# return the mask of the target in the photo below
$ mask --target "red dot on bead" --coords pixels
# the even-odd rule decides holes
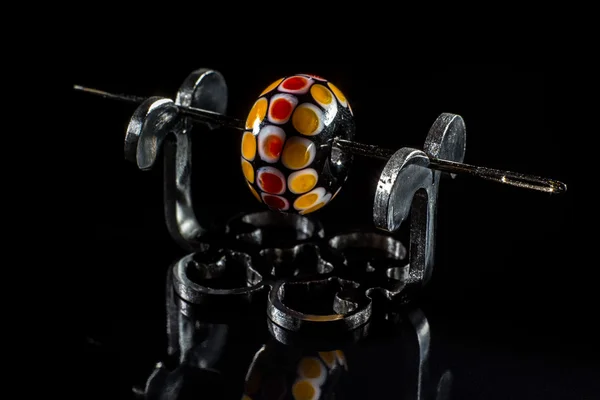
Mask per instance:
[[[263,172],[259,178],[261,186],[266,192],[273,193],[278,193],[282,191],[283,187],[283,183],[279,176],[267,172]]]
[[[265,148],[266,151],[270,156],[275,158],[280,156],[282,150],[283,144],[283,142],[279,137],[272,135],[266,139]]]
[[[285,202],[281,199],[279,197],[267,195],[264,195],[263,198],[265,204],[272,208],[281,209],[285,208]]]
[[[293,106],[287,99],[279,98],[272,103],[271,110],[271,114],[274,119],[280,120],[284,120],[289,117],[292,111]],[[290,89],[292,88],[287,88]]]
[[[287,79],[282,83],[282,87],[288,90],[297,90],[301,89],[306,85],[307,79],[302,77],[292,77]]]

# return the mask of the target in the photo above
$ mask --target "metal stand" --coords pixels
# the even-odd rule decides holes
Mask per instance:
[[[150,98],[142,102],[130,121],[125,141],[125,156],[143,170],[152,168],[162,147],[165,156],[164,197],[167,227],[173,239],[190,254],[177,261],[169,270],[167,282],[167,320],[169,365],[159,364],[148,381],[145,393],[148,399],[165,398],[165,393],[184,393],[188,381],[203,382],[215,390],[224,387],[221,360],[227,346],[231,341],[233,327],[248,328],[232,321],[261,309],[266,312],[268,333],[280,344],[309,351],[325,352],[352,347],[368,337],[373,324],[389,315],[378,307],[395,310],[409,329],[405,336],[407,358],[401,361],[408,373],[397,378],[409,381],[403,399],[447,399],[448,375],[443,376],[434,390],[429,387],[427,364],[429,356],[429,324],[420,310],[408,307],[413,294],[431,278],[434,257],[436,204],[442,172],[430,168],[431,158],[462,162],[465,152],[465,126],[461,116],[443,113],[434,123],[426,139],[424,149],[401,148],[390,157],[380,177],[374,199],[373,216],[375,226],[390,233],[396,232],[410,216],[410,242],[408,252],[400,242],[387,234],[354,232],[326,238],[323,228],[314,219],[297,215],[276,214],[269,211],[238,216],[230,220],[222,235],[212,235],[205,221],[208,210],[193,210],[191,194],[191,124],[177,106],[198,108],[223,114],[227,105],[227,88],[224,78],[216,71],[201,68],[190,75],[178,91],[175,102],[160,98]],[[247,351],[241,351],[240,363],[251,370],[253,364]],[[216,126],[207,123],[201,129],[210,130]]]

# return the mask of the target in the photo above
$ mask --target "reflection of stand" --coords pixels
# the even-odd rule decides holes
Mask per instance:
[[[429,324],[423,312],[419,309],[414,309],[408,313],[408,320],[410,323],[403,335],[405,345],[402,352],[407,355],[404,359],[405,371],[407,371],[406,382],[406,391],[401,399],[408,399],[423,400],[427,399],[436,400],[449,400],[452,375],[448,370],[439,378],[437,382],[432,378],[429,364],[430,356],[430,329]]]
[[[201,394],[212,399],[242,398],[236,395],[242,390],[256,390],[251,387],[259,385],[258,378],[274,396],[279,393],[286,398],[291,394],[293,385],[298,377],[294,375],[301,360],[322,354],[308,348],[281,344],[277,341],[269,340],[262,324],[249,322],[258,318],[244,318],[243,314],[222,316],[219,322],[208,322],[196,313],[195,306],[180,299],[175,292],[173,275],[170,268],[167,279],[167,293],[168,359],[158,364],[146,383],[146,399],[178,399],[197,398]],[[335,393],[337,399],[351,399],[356,392],[364,391],[366,396],[373,395],[372,390],[382,390],[388,393],[401,392],[400,399],[421,400],[445,400],[449,398],[451,375],[449,370],[439,378],[431,379],[429,368],[430,348],[430,333],[428,321],[419,308],[408,308],[400,313],[378,322],[380,329],[385,329],[387,336],[394,336],[399,346],[391,345],[373,347],[379,338],[375,337],[355,346],[344,345],[344,361],[328,365],[320,387],[328,393]],[[358,365],[358,361],[369,356],[371,360],[388,360],[375,365]],[[373,378],[369,378],[369,385],[365,388],[362,380],[350,379],[355,376],[366,376],[364,372],[371,372]],[[382,357],[373,357],[372,351],[383,351]],[[378,367],[384,374],[375,373]]]
[[[167,277],[166,297],[168,346],[167,359],[157,364],[146,384],[145,399],[193,399],[202,398],[219,399],[240,398],[243,387],[243,376],[256,348],[260,345],[257,322],[252,316],[257,313],[250,309],[240,310],[206,317],[203,312],[194,305],[184,301],[174,291],[173,268],[170,268]]]

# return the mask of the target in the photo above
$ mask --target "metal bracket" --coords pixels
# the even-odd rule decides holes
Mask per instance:
[[[460,115],[445,113],[439,116],[430,129],[423,151],[410,148],[402,148],[392,155],[381,173],[374,199],[373,217],[376,227],[389,232],[396,232],[403,222],[410,217],[409,284],[425,285],[431,277],[434,260],[435,238],[435,225],[439,184],[442,172],[428,169],[429,157],[462,163],[465,154],[466,134],[464,121]]]
[[[201,245],[200,238],[206,235],[208,228],[205,215],[198,216],[194,211],[192,204],[191,182],[192,164],[192,129],[213,129],[217,127],[207,123],[203,126],[195,126],[179,113],[177,106],[196,107],[222,114],[226,113],[227,101],[227,86],[224,78],[219,72],[208,69],[198,69],[188,76],[178,91],[175,102],[166,98],[152,97],[146,100],[138,107],[130,121],[125,139],[125,158],[137,164],[141,170],[151,169],[155,163],[164,144],[164,204],[167,227],[173,239],[186,250],[193,251]]]

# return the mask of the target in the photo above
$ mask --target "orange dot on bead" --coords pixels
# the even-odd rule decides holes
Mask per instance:
[[[316,154],[316,147],[313,142],[308,139],[295,136],[288,139],[285,144],[282,154],[282,163],[288,168],[294,170],[301,169],[312,163]]]
[[[242,170],[244,175],[248,182],[253,183],[255,178],[254,175],[254,170],[251,164],[246,160],[242,158],[241,163],[242,161]]]
[[[242,139],[242,156],[246,159],[250,161],[254,159],[256,152],[256,139],[252,132],[244,132]]]
[[[292,123],[295,129],[300,133],[304,135],[314,135],[318,131],[319,125],[319,117],[313,106],[304,104],[295,109],[292,119]]]
[[[308,152],[306,148],[300,144],[295,144],[287,147],[284,157],[285,162],[292,168],[299,168],[303,166],[308,162],[309,156]]]
[[[330,82],[327,83],[335,95],[342,105],[346,106],[347,104],[347,100],[343,93],[339,90],[339,88]]]
[[[312,206],[318,199],[319,198],[318,194],[314,193],[310,193],[299,197],[294,203],[294,206],[298,209],[305,209]]]
[[[317,172],[312,168],[307,169],[295,172],[289,175],[288,180],[288,187],[292,193],[296,194],[300,194],[305,193],[313,189],[318,181],[318,177]]]
[[[277,80],[269,85],[259,96],[259,97],[267,93],[272,91],[274,89],[282,82],[284,78],[281,78]]]
[[[320,84],[316,84],[311,87],[310,91],[313,97],[318,103],[326,105],[330,104],[332,102],[333,98],[331,91],[324,86]]]
[[[253,129],[261,123],[265,117],[267,112],[268,102],[266,98],[261,98],[256,101],[251,110],[247,118],[245,126],[246,129]]]
[[[326,193],[326,189],[322,187],[319,187],[307,193],[297,197],[293,203],[294,208],[302,214],[313,211],[315,207],[319,206],[320,202],[326,204],[329,200],[331,196],[330,194]]]

